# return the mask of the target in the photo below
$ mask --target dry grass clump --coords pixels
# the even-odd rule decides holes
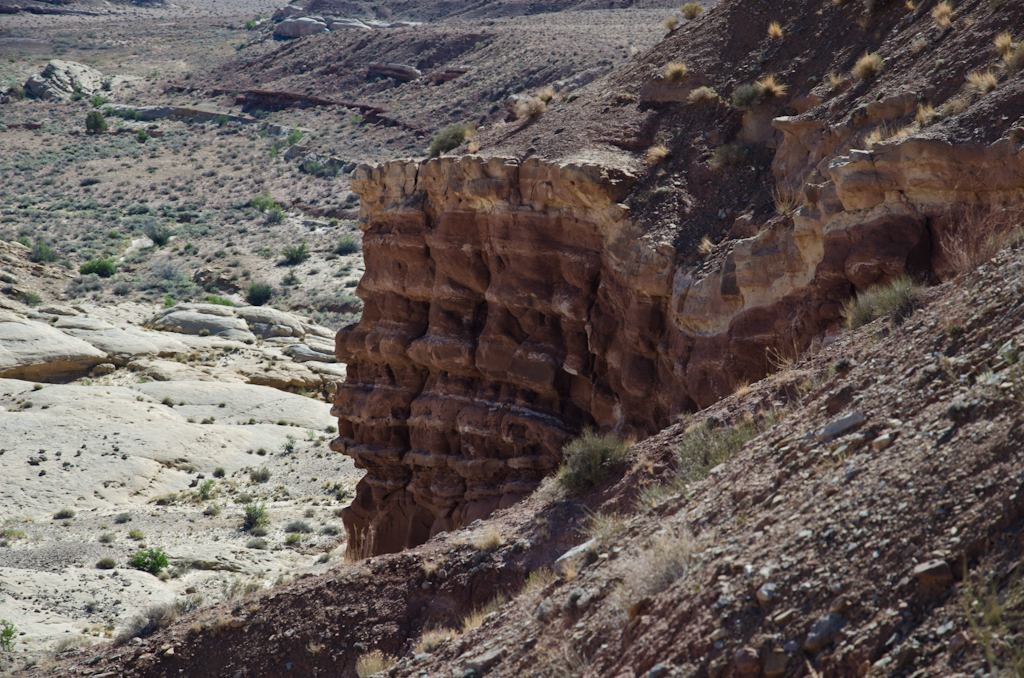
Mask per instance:
[[[451,640],[455,640],[461,637],[461,633],[455,629],[443,628],[431,628],[424,631],[419,641],[414,648],[414,653],[418,654],[431,652],[442,644]]]
[[[687,98],[687,104],[696,105],[708,103],[717,103],[720,99],[719,95],[713,88],[705,86],[700,86],[691,91]]]
[[[397,663],[397,658],[391,655],[385,654],[379,650],[374,651],[364,654],[357,660],[355,668],[358,678],[364,678],[389,669]]]
[[[698,3],[694,2],[690,2],[683,5],[679,10],[685,20],[691,20],[704,11],[704,7]]]
[[[714,248],[714,242],[706,235],[702,237],[701,241],[698,246],[699,253],[705,256],[709,254]]]
[[[776,39],[780,39],[784,37],[784,33],[779,22],[778,21],[774,21],[769,24],[768,29],[768,34],[769,38]]]
[[[556,580],[557,576],[554,571],[547,567],[542,567],[530,573],[525,582],[521,594],[527,594],[542,589],[552,582]]]
[[[745,420],[735,425],[713,428],[706,422],[690,427],[677,448],[676,453],[678,463],[677,472],[677,481],[689,484],[706,478],[711,469],[728,460],[740,450],[743,445],[758,434],[757,428],[752,421]]]
[[[690,532],[685,531],[676,536],[663,536],[630,563],[629,575],[613,597],[614,604],[634,618],[639,612],[637,608],[640,601],[657,595],[688,574],[696,564],[694,556],[699,552],[698,544]]]
[[[1004,31],[996,36],[994,43],[996,52],[1001,58],[1005,59],[1013,53],[1013,42],[1012,35],[1008,32]]]
[[[953,11],[951,5],[945,0],[941,0],[932,10],[931,15],[936,24],[939,28],[944,30],[950,27],[953,17]]]
[[[974,71],[968,74],[967,78],[970,89],[978,94],[983,95],[993,91],[998,85],[998,81],[996,75],[990,70],[985,71]]]
[[[467,633],[481,626],[485,617],[492,612],[497,612],[508,600],[504,594],[499,594],[489,603],[483,607],[475,610],[464,618],[461,625],[462,629],[462,633]]]
[[[852,72],[855,77],[863,82],[865,82],[876,76],[882,70],[884,63],[882,59],[878,54],[867,52],[857,60]]]
[[[967,110],[969,106],[969,102],[965,98],[957,97],[946,102],[940,110],[940,117],[948,117],[961,114]]]
[[[473,542],[473,546],[480,551],[492,552],[498,549],[503,543],[503,538],[499,527],[495,525],[491,525],[486,529],[484,533]]]
[[[1007,69],[1011,73],[1016,73],[1024,69],[1024,45],[1018,47],[1013,53],[1004,59]]]
[[[662,24],[665,29],[670,33],[674,32],[678,28],[679,24],[678,19],[674,16],[670,16],[663,20]]]
[[[532,120],[546,113],[547,103],[538,97],[530,97],[516,102],[513,107],[513,111],[517,119],[521,119]]]
[[[799,195],[791,193],[786,193],[774,187],[771,192],[776,213],[783,216],[787,216],[792,214],[799,208],[801,201]]]
[[[826,75],[826,80],[831,91],[834,91],[838,89],[843,85],[845,78],[842,74],[833,71]]]
[[[772,73],[759,79],[755,83],[763,97],[768,98],[782,98],[788,91],[788,85],[778,81]]]
[[[919,106],[915,116],[915,121],[921,129],[933,123],[938,118],[938,114],[932,105],[928,104],[923,104]]]
[[[972,208],[958,214],[950,214],[949,222],[953,225],[940,239],[940,245],[944,256],[956,273],[961,274],[975,270],[979,265],[989,260],[1010,243],[1019,239],[1024,218],[1024,209],[1016,206],[1000,208]]]
[[[850,329],[856,329],[882,317],[891,317],[895,320],[900,321],[912,316],[917,306],[920,293],[920,285],[908,276],[902,276],[887,284],[875,286],[869,289],[844,303],[843,314]]]
[[[613,513],[609,514],[589,512],[585,509],[588,519],[587,524],[583,527],[581,531],[590,538],[596,539],[599,544],[606,544],[617,535],[625,528],[625,520],[622,516]]]
[[[656,164],[666,161],[670,155],[669,149],[664,144],[658,144],[649,148],[644,159],[649,163]]]
[[[676,83],[682,81],[688,71],[686,64],[682,62],[670,62],[663,68],[663,77],[670,82]]]
[[[920,36],[914,40],[910,46],[910,50],[913,55],[919,55],[927,49],[929,42],[925,37]]]

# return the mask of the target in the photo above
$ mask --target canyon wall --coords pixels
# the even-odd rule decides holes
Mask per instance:
[[[361,320],[337,333],[336,356],[349,365],[347,381],[336,392],[332,414],[339,419],[339,434],[330,447],[351,456],[367,472],[343,518],[353,556],[390,552],[422,543],[434,534],[461,526],[523,499],[560,461],[561,446],[587,426],[637,439],[662,429],[681,413],[705,406],[769,371],[768,349],[791,355],[841,319],[842,302],[854,292],[910,271],[929,276],[936,267],[936,212],[954,202],[999,204],[1021,194],[1024,155],[1011,146],[977,149],[908,140],[871,151],[850,151],[851,135],[791,118],[775,122],[781,141],[774,168],[780,185],[803,192],[806,204],[791,217],[773,219],[754,237],[733,241],[715,266],[686,267],[671,245],[646,235],[621,202],[636,181],[627,170],[599,166],[471,156],[357,168],[351,186],[362,198],[361,223],[366,272],[356,292],[366,302]],[[979,166],[1003,170],[969,184]]]

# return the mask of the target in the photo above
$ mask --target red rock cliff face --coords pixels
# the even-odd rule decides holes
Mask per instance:
[[[708,405],[769,371],[768,351],[804,350],[815,336],[840,319],[841,302],[853,293],[910,271],[929,275],[936,267],[936,222],[927,215],[960,198],[944,179],[948,168],[922,175],[913,147],[821,157],[794,151],[811,146],[818,128],[789,133],[779,153],[779,182],[799,173],[807,203],[790,218],[776,218],[753,237],[732,241],[713,262],[696,269],[684,265],[671,246],[644,233],[620,203],[635,180],[628,172],[597,166],[471,156],[358,168],[353,176],[352,188],[362,196],[361,224],[366,271],[356,293],[366,302],[360,322],[337,333],[335,354],[349,365],[347,381],[336,392],[333,414],[339,418],[339,435],[331,448],[349,455],[367,472],[344,519],[353,556],[390,552],[422,543],[434,534],[463,525],[523,499],[559,461],[562,445],[586,426],[640,438],[664,428],[680,413]],[[949,159],[969,170],[978,149],[944,149]],[[1024,152],[996,149],[998,167],[1024,163]],[[977,203],[999,203],[1006,190],[973,194]]]

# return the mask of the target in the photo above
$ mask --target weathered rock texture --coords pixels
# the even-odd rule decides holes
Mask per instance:
[[[586,426],[640,438],[666,427],[678,414],[710,404],[769,371],[773,360],[793,356],[841,318],[842,302],[854,292],[910,272],[930,276],[940,249],[937,216],[953,203],[1003,204],[1024,187],[1024,154],[1011,148],[938,147],[935,143],[912,139],[866,151],[849,150],[850,133],[830,141],[824,127],[779,120],[784,136],[775,164],[781,186],[792,176],[808,202],[791,217],[777,219],[700,268],[687,267],[669,244],[647,236],[619,203],[635,180],[629,172],[602,167],[470,156],[356,168],[351,187],[361,195],[366,273],[356,293],[366,301],[361,321],[336,335],[336,356],[349,365],[347,382],[337,390],[333,412],[339,419],[339,436],[331,447],[352,456],[367,472],[344,519],[352,548],[367,554],[399,550],[510,505],[536,488],[542,476],[559,464],[561,446]],[[980,166],[1003,170],[972,182]]]
[[[67,101],[77,92],[87,95],[91,95],[100,90],[103,84],[103,77],[100,72],[88,66],[75,62],[54,59],[50,61],[41,73],[32,76],[25,84],[25,90],[30,96],[44,100]]]

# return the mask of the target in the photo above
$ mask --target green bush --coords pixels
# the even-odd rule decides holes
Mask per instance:
[[[129,561],[130,567],[156,575],[168,565],[168,560],[166,555],[161,548],[144,549],[140,550],[132,555]]]
[[[276,205],[267,211],[266,216],[266,222],[269,224],[281,223],[284,219],[284,213],[283,209],[280,205]]]
[[[30,260],[37,263],[48,262],[53,262],[57,260],[57,255],[43,240],[37,240],[32,249],[29,255]]]
[[[200,498],[204,501],[208,500],[212,498],[215,484],[215,481],[211,479],[206,479],[198,486]]]
[[[246,294],[246,298],[249,304],[256,306],[262,306],[269,302],[274,295],[274,290],[270,285],[253,283],[248,289]]]
[[[138,130],[137,137],[140,142],[144,143],[148,140],[149,136],[146,130]]]
[[[96,109],[87,113],[85,124],[87,132],[93,134],[107,131],[108,127],[105,119],[102,113]]]
[[[444,153],[454,149],[461,145],[465,141],[466,135],[466,128],[460,124],[453,124],[444,128],[435,134],[429,146],[429,153],[430,157],[436,157]]]
[[[270,209],[274,208],[277,204],[273,198],[268,192],[257,196],[250,201],[250,205],[261,212],[265,212]]]
[[[215,118],[214,122],[219,126],[223,126],[227,124],[230,120],[227,115],[220,115]]]
[[[216,478],[221,478],[225,477],[226,473],[224,467],[217,467],[212,474]]]
[[[215,295],[209,295],[206,300],[206,303],[225,306],[234,306],[234,303],[229,299],[223,298],[219,296]]]
[[[738,86],[734,91],[732,98],[732,105],[738,108],[751,108],[759,103],[762,95],[762,89],[753,83],[745,83]]]
[[[129,530],[129,538],[137,541],[141,541],[144,537],[143,531],[137,529]]]
[[[268,482],[272,475],[271,471],[265,467],[250,471],[250,481],[256,483],[264,483]]]
[[[53,517],[54,520],[61,520],[74,518],[76,514],[74,510],[69,508],[61,508]]]
[[[116,267],[114,262],[110,260],[99,258],[85,263],[80,266],[80,271],[83,275],[94,274],[102,278],[108,278],[116,272]]]
[[[94,108],[99,109],[110,101],[104,97],[98,95],[91,98],[90,101],[91,104]]]
[[[286,536],[285,541],[286,545],[293,545],[298,544],[301,540],[301,534],[295,533],[291,533]]]
[[[338,244],[335,248],[334,253],[341,255],[347,255],[355,253],[360,250],[360,242],[355,236],[349,235],[345,235],[340,238]]]
[[[712,157],[711,166],[719,169],[724,168],[737,167],[746,161],[748,157],[746,149],[737,144],[725,144],[715,148]]]
[[[606,479],[610,471],[623,463],[630,448],[629,444],[618,439],[614,435],[601,436],[588,429],[578,438],[567,444],[563,449],[563,463],[557,474],[557,481],[562,488],[573,494],[580,494]]]
[[[258,504],[249,504],[245,506],[245,511],[242,528],[245,531],[251,531],[255,529],[264,527],[269,524],[269,518],[265,503],[262,502]]]
[[[297,128],[293,128],[289,133],[286,138],[286,145],[291,146],[296,144],[302,139],[303,133]]]
[[[128,512],[124,512],[115,516],[114,520],[115,524],[123,524],[131,521],[132,517]]]
[[[12,653],[15,640],[17,634],[17,630],[13,623],[5,619],[0,620],[0,651]]]
[[[912,316],[916,308],[920,294],[920,285],[908,276],[903,276],[885,285],[875,286],[847,301],[844,305],[843,314],[850,329],[856,329],[878,318],[890,316],[895,320],[901,321]]]
[[[114,569],[116,566],[116,562],[114,558],[110,557],[104,557],[99,560],[96,564],[96,568],[105,570]]]
[[[298,245],[285,246],[282,250],[282,254],[285,258],[285,262],[289,265],[297,265],[307,260],[310,256],[310,251],[305,240]]]
[[[148,219],[142,228],[143,232],[157,247],[161,247],[167,244],[173,235],[173,230],[165,226],[154,220]]]
[[[705,478],[711,469],[730,458],[748,441],[757,435],[757,429],[751,421],[745,421],[734,426],[711,428],[706,422],[691,429],[684,437],[675,451],[679,465],[677,472],[678,478],[686,483],[695,482]]]
[[[313,531],[309,524],[303,521],[294,521],[285,526],[285,533],[300,533],[307,534]]]

